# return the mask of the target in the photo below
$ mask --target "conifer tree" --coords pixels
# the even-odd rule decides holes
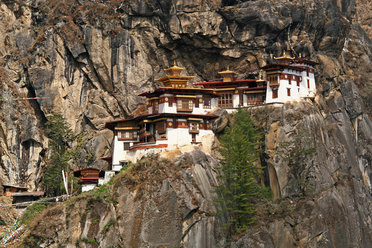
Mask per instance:
[[[240,109],[233,116],[232,126],[226,128],[220,140],[221,144],[220,152],[223,157],[221,161],[221,177],[223,184],[217,186],[217,191],[221,196],[220,201],[224,203],[229,214],[228,227],[231,232],[239,232],[244,230],[255,221],[255,203],[260,196],[260,185],[256,182],[259,175],[259,169],[256,164],[259,157],[259,142],[262,138],[262,134],[255,127],[248,111]]]
[[[70,155],[68,143],[73,141],[75,137],[73,136],[72,132],[65,119],[62,115],[58,114],[52,114],[49,118],[45,125],[46,129],[46,135],[50,138],[49,145],[49,157],[46,170],[44,174],[43,182],[45,190],[47,195],[52,196],[61,195],[64,191],[62,174],[62,170],[66,170],[68,167],[68,162],[71,156]]]

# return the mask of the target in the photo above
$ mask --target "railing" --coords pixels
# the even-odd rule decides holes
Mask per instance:
[[[250,105],[255,105],[262,104],[265,102],[262,100],[254,100],[252,101],[248,101],[247,104]]]
[[[224,103],[219,103],[218,106],[222,108],[233,108],[233,104],[232,103],[222,104]]]

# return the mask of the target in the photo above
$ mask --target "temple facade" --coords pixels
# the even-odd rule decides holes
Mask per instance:
[[[237,73],[234,71],[232,71],[228,68],[227,70],[219,72],[222,77],[222,81],[203,82],[195,84],[197,86],[202,87],[206,89],[211,89],[218,93],[219,95],[217,99],[217,106],[225,109],[229,112],[233,111],[239,107],[246,107],[252,105],[257,105],[265,103],[267,86],[265,81],[261,79],[253,78],[241,80],[237,80]]]
[[[179,75],[184,68],[175,65],[165,70],[170,74],[156,80],[163,83],[165,87],[161,87],[152,92],[148,92],[140,94],[148,99],[147,109],[148,114],[126,119],[113,121],[106,123],[106,128],[111,129],[114,133],[113,150],[111,161],[112,165],[112,170],[117,171],[121,169],[123,165],[129,162],[133,162],[144,155],[154,151],[158,152],[163,150],[172,149],[191,144],[201,144],[204,138],[213,136],[210,121],[217,116],[207,113],[217,106],[219,95],[212,89],[205,89],[189,87],[187,82],[194,77]]]
[[[149,153],[175,149],[189,144],[202,144],[204,140],[213,137],[214,133],[211,129],[211,120],[217,117],[209,112],[216,107],[224,108],[229,112],[233,112],[239,107],[245,107],[270,103],[284,103],[290,101],[298,101],[304,98],[315,96],[316,87],[314,73],[315,62],[302,58],[292,58],[283,53],[283,56],[276,58],[277,63],[269,64],[261,68],[261,73],[252,74],[246,79],[237,79],[237,73],[228,69],[219,73],[222,77],[220,81],[201,82],[190,87],[189,82],[193,76],[182,76],[181,72],[184,68],[175,65],[165,70],[169,74],[155,81],[161,82],[163,86],[151,92],[146,92],[139,95],[147,98],[147,114],[106,123],[106,128],[113,130],[114,136],[112,148],[112,157],[105,158],[111,165],[111,171],[116,172],[129,162],[136,162],[136,160]]]
[[[314,67],[317,63],[301,57],[298,58],[290,57],[284,51],[283,56],[275,58],[276,63],[272,63],[262,67],[260,73],[253,74],[252,78],[241,80],[237,80],[237,73],[228,69],[219,73],[223,78],[219,81],[203,82],[196,84],[197,86],[214,90],[219,94],[217,106],[225,109],[229,112],[232,112],[239,107],[245,107],[270,103],[283,103],[291,101],[299,101],[302,99],[315,96],[316,90],[316,86],[314,73],[315,71]]]
[[[290,101],[299,101],[302,99],[309,97],[314,97],[316,92],[316,87],[314,71],[315,72],[314,66],[317,64],[312,61],[302,58],[294,58],[287,55],[284,52],[283,56],[275,59],[279,62],[277,63],[269,64],[263,67],[266,73],[267,82],[266,99],[266,103],[282,103]]]

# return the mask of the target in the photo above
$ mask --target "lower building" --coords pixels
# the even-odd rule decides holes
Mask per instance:
[[[97,186],[103,184],[103,181],[105,177],[105,171],[94,168],[86,168],[84,169],[75,170],[72,174],[76,177],[78,177],[81,179],[77,182],[82,186],[82,192],[83,192],[91,190]]]
[[[135,162],[144,155],[150,153],[156,149],[156,152],[174,149],[191,144],[201,144],[204,138],[213,134],[210,121],[217,116],[209,114],[200,115],[185,113],[162,113],[156,114],[144,115],[128,119],[113,121],[106,124],[106,128],[111,129],[114,133],[112,164],[113,170],[120,170],[122,166],[130,162]]]

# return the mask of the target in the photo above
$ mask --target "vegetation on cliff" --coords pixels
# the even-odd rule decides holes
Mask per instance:
[[[261,194],[261,186],[257,183],[257,179],[260,173],[261,169],[258,165],[259,154],[260,150],[259,147],[262,140],[263,136],[254,125],[253,121],[250,116],[250,112],[246,110],[240,109],[233,116],[233,121],[231,126],[226,129],[220,140],[221,144],[220,152],[223,157],[221,160],[221,179],[225,182],[217,187],[217,191],[222,197],[218,200],[225,204],[230,216],[227,223],[231,232],[239,232],[245,230],[247,226],[254,223],[256,210],[255,205]]]
[[[45,125],[46,129],[46,133],[50,139],[49,148],[49,158],[47,162],[47,167],[43,179],[43,184],[46,194],[50,196],[55,196],[63,194],[64,190],[62,174],[61,171],[71,170],[71,164],[79,164],[78,167],[89,164],[93,157],[91,153],[87,154],[83,153],[83,140],[81,135],[74,135],[71,130],[64,117],[59,114],[52,114],[49,118]],[[71,176],[68,180],[68,183],[74,182],[74,188],[78,188],[76,179]],[[77,144],[71,149],[71,143],[75,142]]]

